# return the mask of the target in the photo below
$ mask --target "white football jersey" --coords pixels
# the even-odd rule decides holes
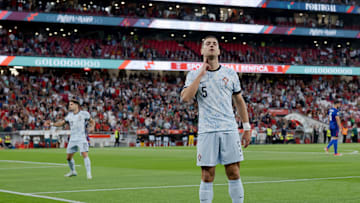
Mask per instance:
[[[241,93],[241,90],[239,78],[236,72],[232,69],[220,66],[217,70],[211,71],[207,71],[201,80],[196,95],[197,103],[198,101],[199,115],[198,132],[201,133],[211,132],[228,131],[237,131],[238,127],[236,122],[232,104],[232,95],[235,94]],[[189,86],[199,74],[200,69],[188,72],[185,83],[185,88]]]
[[[87,140],[87,132],[86,128],[89,120],[90,120],[90,114],[86,111],[80,111],[76,114],[75,114],[71,112],[65,117],[65,121],[69,123],[70,127],[71,134],[70,137],[70,142],[75,141],[86,142]]]

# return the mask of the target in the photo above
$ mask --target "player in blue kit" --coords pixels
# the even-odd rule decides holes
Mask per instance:
[[[201,181],[199,193],[200,202],[205,203],[211,203],[213,198],[213,183],[215,176],[215,167],[218,163],[225,165],[225,169],[229,182],[229,192],[233,203],[242,203],[244,200],[244,192],[242,183],[240,177],[240,163],[243,159],[240,137],[238,131],[238,126],[236,122],[232,104],[233,101],[242,120],[244,128],[244,134],[242,138],[245,148],[250,144],[250,127],[247,109],[245,102],[241,94],[241,90],[239,78],[235,70],[220,66],[218,60],[220,53],[218,40],[213,36],[209,36],[204,39],[201,48],[201,53],[204,58],[204,63],[202,67],[196,70],[189,72],[186,78],[185,86],[181,94],[181,102],[190,102],[195,96],[198,103],[199,113],[197,155],[197,165],[201,167]]]
[[[337,100],[334,103],[334,107],[332,108],[328,111],[329,121],[329,127],[331,134],[331,140],[327,147],[326,146],[325,150],[327,154],[329,149],[333,144],[334,146],[334,155],[337,156],[341,156],[340,152],[339,154],[338,151],[338,135],[341,128],[341,121],[339,115],[339,108],[341,104],[341,102]]]
[[[70,139],[69,143],[67,147],[67,160],[71,171],[64,176],[68,177],[77,176],[77,173],[75,169],[75,163],[73,157],[75,152],[79,150],[84,159],[84,162],[87,173],[87,179],[92,179],[91,171],[91,167],[90,160],[88,156],[89,146],[87,139],[87,131],[94,131],[95,123],[93,119],[91,119],[90,114],[86,111],[80,111],[80,104],[78,99],[75,98],[70,100],[69,105],[69,111],[70,111],[67,115],[64,120],[61,120],[51,124],[49,120],[44,124],[57,127],[60,127],[69,122],[71,134],[70,135]],[[90,126],[87,125],[90,124]]]

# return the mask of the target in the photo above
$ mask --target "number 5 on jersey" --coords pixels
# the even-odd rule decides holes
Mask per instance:
[[[201,88],[202,95],[203,97],[207,97],[207,93],[206,86],[205,86]]]

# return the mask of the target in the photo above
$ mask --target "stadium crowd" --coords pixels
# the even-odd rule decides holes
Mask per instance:
[[[178,98],[184,83],[184,76],[177,76],[173,73],[165,74],[146,72],[139,72],[126,75],[124,71],[117,76],[104,72],[95,71],[66,74],[59,70],[45,70],[41,73],[23,71],[17,76],[12,75],[7,70],[3,70],[0,82],[0,111],[1,126],[0,131],[8,132],[26,129],[43,129],[43,124],[46,119],[57,120],[63,118],[67,111],[67,105],[70,98],[76,96],[80,98],[80,102],[85,110],[89,111],[96,122],[96,131],[110,131],[116,129],[120,129],[124,131],[133,131],[139,128],[188,129],[197,126],[197,105],[195,101],[188,104],[181,103]],[[344,125],[352,125],[356,122],[360,123],[360,80],[356,78],[346,80],[323,78],[294,78],[290,77],[270,78],[264,76],[259,78],[244,74],[241,78],[243,90],[243,95],[248,104],[249,116],[254,127],[262,130],[269,126],[279,129],[287,122],[280,117],[274,116],[268,109],[285,109],[291,112],[297,112],[326,123],[327,119],[327,111],[336,98],[341,98],[344,104],[341,110]]]
[[[250,8],[245,9],[241,8],[219,7],[202,5],[177,5],[172,3],[149,2],[151,3],[125,1],[117,2],[96,2],[97,6],[92,2],[85,1],[74,3],[74,1],[61,1],[57,2],[51,1],[29,1],[25,3],[22,1],[2,1],[2,5],[0,5],[2,9],[22,11],[33,11],[87,15],[100,16],[115,16],[141,18],[161,18],[185,20],[198,21],[205,21],[226,22],[248,24],[279,25],[277,26],[293,26],[317,28],[334,28],[360,30],[360,26],[359,21],[357,16],[348,17],[335,14],[320,14],[304,12],[294,12],[291,16],[287,13],[271,13],[271,11],[265,10],[263,15],[258,15],[258,10]],[[355,1],[337,1],[325,0],[317,3],[343,3],[353,5]]]
[[[167,60],[184,61],[201,61],[200,52],[200,43],[186,40],[178,41],[169,37],[164,40],[153,40],[133,33],[127,34],[118,33],[105,35],[103,39],[88,38],[82,37],[76,31],[69,36],[65,34],[59,36],[61,33],[54,32],[49,33],[43,32],[23,32],[16,29],[7,29],[0,26],[0,55],[42,56],[69,57],[94,58],[117,59]],[[302,45],[277,42],[260,42],[256,41],[240,42],[228,42],[221,42],[222,54],[220,58],[222,62],[234,63],[277,64],[344,66],[360,66],[360,48],[357,48],[351,44],[343,45],[331,43],[326,41],[322,44],[308,44]],[[57,33],[57,37],[52,34]]]
[[[358,1],[354,0],[298,0],[298,2],[312,3],[316,3],[331,4],[337,4],[354,5],[359,5]],[[279,0],[282,1],[291,1],[289,0]]]

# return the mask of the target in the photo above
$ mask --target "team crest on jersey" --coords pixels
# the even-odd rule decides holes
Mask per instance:
[[[225,83],[225,87],[226,86],[229,80],[227,77],[225,77],[222,79]]]

